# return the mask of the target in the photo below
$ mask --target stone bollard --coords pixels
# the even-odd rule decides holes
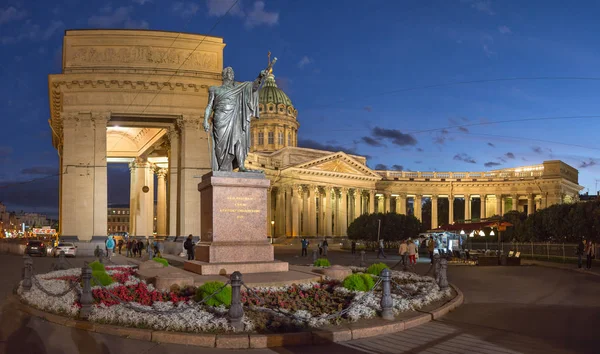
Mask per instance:
[[[318,257],[318,251],[319,250],[315,249],[313,251],[313,264],[317,261]]]
[[[242,320],[244,313],[243,308],[241,302],[241,298],[242,274],[238,271],[236,271],[231,274],[230,279],[232,290],[232,296],[231,305],[228,314],[229,319],[232,326],[237,331],[244,331],[244,323],[243,325]]]
[[[366,253],[364,250],[361,250],[360,255],[360,267],[365,267],[366,265],[365,259]]]
[[[28,291],[31,289],[32,285],[33,262],[30,256],[26,255],[22,258],[24,258],[24,266],[23,277],[22,286],[24,291]]]
[[[67,269],[65,252],[62,250],[61,250],[59,255],[57,267],[56,266],[57,270],[63,270]]]
[[[440,267],[438,275],[438,284],[441,289],[445,289],[449,286],[447,278],[447,274],[448,262],[447,258],[443,258],[438,262],[440,265]]]
[[[386,320],[394,320],[393,309],[393,300],[391,296],[391,286],[390,282],[391,278],[391,274],[390,269],[386,268],[382,270],[380,275],[382,282],[383,291],[380,305],[382,309],[382,318]]]
[[[82,288],[82,292],[80,296],[80,301],[81,307],[79,315],[81,318],[86,319],[88,318],[92,311],[93,299],[91,287],[92,269],[89,267],[87,262],[85,262],[81,270],[81,276],[83,285]]]
[[[438,254],[436,254],[432,257],[434,258],[433,261],[434,278],[437,284],[438,283],[439,283],[440,264],[440,255]]]

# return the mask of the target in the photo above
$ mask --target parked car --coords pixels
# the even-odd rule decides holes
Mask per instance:
[[[47,251],[48,253],[47,247],[48,245],[42,241],[38,240],[31,240],[27,242],[25,250],[25,254],[30,255],[32,255],[47,256]]]
[[[76,246],[72,243],[64,242],[60,242],[57,247],[56,246],[53,250],[53,256],[55,257],[59,256],[61,251],[64,251],[66,257],[67,256],[71,256],[75,257],[77,252],[77,246]]]

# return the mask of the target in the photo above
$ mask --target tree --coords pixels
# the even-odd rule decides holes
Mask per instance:
[[[421,226],[420,221],[415,217],[411,215],[407,215],[392,213],[376,213],[374,214],[363,214],[353,221],[349,226],[347,232],[349,238],[356,240],[376,241],[378,229],[379,220],[381,220],[380,238],[389,241],[400,240],[418,236]]]

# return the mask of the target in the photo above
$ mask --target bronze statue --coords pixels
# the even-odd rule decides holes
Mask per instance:
[[[208,103],[205,113],[204,128],[207,133],[210,129],[209,121],[212,116],[212,171],[233,171],[236,167],[241,172],[262,172],[249,170],[245,166],[245,160],[250,148],[250,121],[252,117],[259,118],[258,97],[258,91],[265,77],[271,73],[273,64],[277,61],[276,57],[269,64],[266,70],[261,71],[258,77],[252,82],[234,83],[234,70],[230,67],[223,69],[223,85],[210,87]]]

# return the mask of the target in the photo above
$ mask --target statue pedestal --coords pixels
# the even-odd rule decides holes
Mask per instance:
[[[267,192],[271,182],[261,173],[217,172],[213,171],[203,176],[198,188],[201,194],[201,242],[195,246],[195,260],[185,262],[184,269],[196,273],[204,275],[227,275],[237,271],[244,273],[282,272],[288,271],[288,262],[274,261],[274,250],[267,237]]]

